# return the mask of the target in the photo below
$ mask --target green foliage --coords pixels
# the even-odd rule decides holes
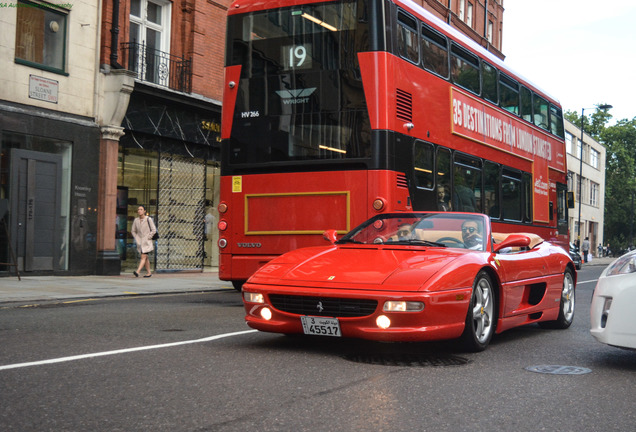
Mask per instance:
[[[633,226],[636,195],[636,118],[630,120],[624,119],[611,126],[606,126],[607,119],[600,118],[603,122],[602,127],[598,131],[598,138],[606,147],[606,183],[604,233],[605,243],[610,242],[613,250],[622,249],[634,243],[633,237],[636,233]]]

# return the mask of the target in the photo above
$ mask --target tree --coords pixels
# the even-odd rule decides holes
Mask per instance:
[[[606,184],[604,238],[616,247],[623,249],[634,245],[633,221],[634,217],[634,202],[636,191],[636,117],[630,121],[626,120],[620,120],[615,125],[607,127],[600,132],[601,140],[607,148],[606,157]]]

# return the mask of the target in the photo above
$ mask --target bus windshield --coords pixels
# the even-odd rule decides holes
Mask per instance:
[[[291,161],[345,159],[370,157],[370,127],[360,74],[357,52],[368,50],[369,42],[366,1],[344,1],[303,5],[230,16],[228,24],[228,66],[242,65],[229,146],[229,163],[233,165]]]

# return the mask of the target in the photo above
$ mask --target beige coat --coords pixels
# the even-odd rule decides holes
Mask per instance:
[[[156,232],[156,228],[151,217],[147,216],[142,219],[138,217],[134,219],[131,232],[137,245],[137,248],[140,253],[148,253],[154,251],[154,241],[151,239]]]

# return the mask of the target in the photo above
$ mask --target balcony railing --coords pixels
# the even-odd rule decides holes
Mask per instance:
[[[152,83],[178,91],[191,93],[192,60],[176,56],[151,48],[142,43],[123,43],[122,47],[126,54],[127,62],[127,68],[136,73],[139,80]]]

